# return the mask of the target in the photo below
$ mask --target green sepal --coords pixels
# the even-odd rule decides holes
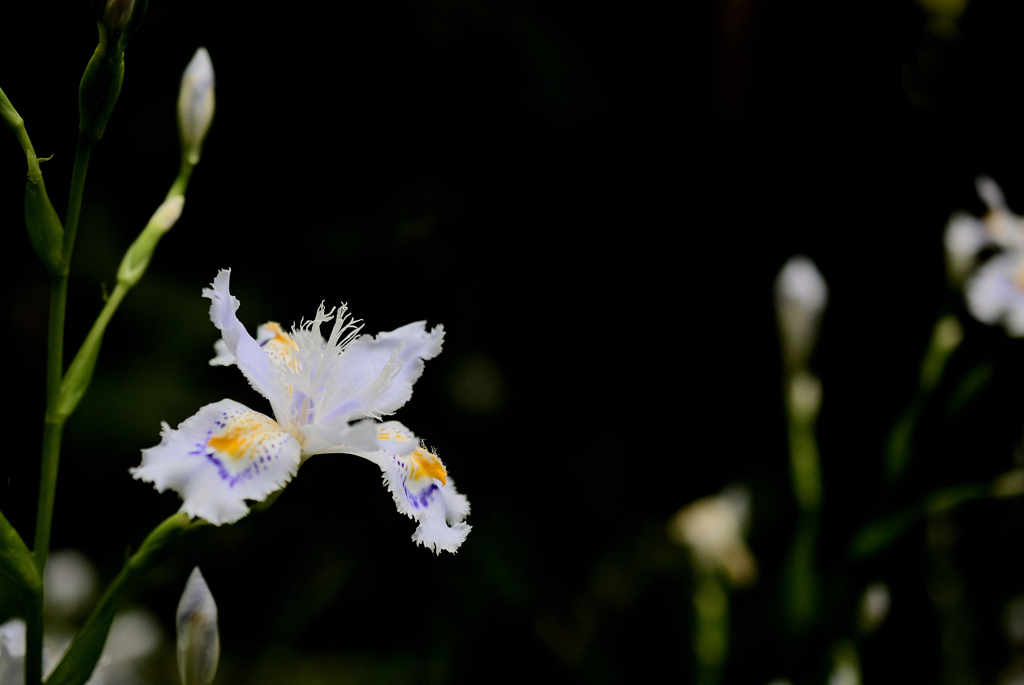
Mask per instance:
[[[90,383],[96,364],[106,328],[120,303],[128,292],[128,287],[119,283],[107,301],[68,368],[61,382],[58,401],[54,418],[64,420],[73,412],[84,395]]]
[[[67,274],[63,258],[63,249],[64,229],[48,197],[41,173],[32,174],[31,169],[26,183],[24,207],[26,227],[30,241],[38,256],[49,272],[54,275]]]
[[[118,39],[116,48],[117,54],[122,55],[126,48],[131,38],[141,25],[148,7],[148,0],[136,0],[133,11],[128,23],[122,31]]]
[[[0,568],[25,591],[36,592],[41,586],[41,581],[31,553],[17,532],[0,512]]]
[[[63,420],[70,416],[76,408],[87,390],[94,372],[102,341],[103,330],[95,338],[91,332],[84,342],[73,360],[60,384],[60,394],[55,417]]]
[[[166,519],[149,534],[138,551],[129,558],[125,565],[107,589],[82,628],[75,637],[69,649],[50,677],[46,680],[46,685],[83,685],[90,677],[98,661],[107,638],[115,613],[120,592],[130,580],[148,571],[171,556],[181,545],[185,536],[190,530],[205,524],[201,519],[191,523],[187,514],[177,513]]]

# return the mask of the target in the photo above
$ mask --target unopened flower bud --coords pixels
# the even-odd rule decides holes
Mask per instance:
[[[211,124],[215,108],[215,97],[214,93],[215,79],[211,60],[206,49],[199,47],[182,76],[178,102],[178,123],[183,156],[192,166],[198,163],[201,155],[202,145]]]
[[[775,282],[775,297],[776,313],[783,356],[787,369],[794,370],[806,366],[816,344],[821,320],[828,298],[828,288],[820,272],[811,260],[804,256],[794,256],[788,260],[779,273]]]
[[[670,538],[690,549],[695,563],[709,570],[722,570],[733,585],[740,587],[750,585],[757,578],[757,562],[744,540],[746,530],[749,526],[750,514],[750,492],[745,486],[736,485],[725,488],[721,494],[698,499],[680,510],[669,522],[668,533]]]
[[[218,666],[220,647],[217,620],[217,609],[213,596],[197,566],[192,572],[187,582],[179,603],[176,616],[178,665],[182,685],[209,685],[213,680]]]
[[[944,235],[947,274],[950,284],[958,288],[962,286],[976,264],[979,253],[991,242],[983,222],[964,212],[954,212],[947,223]]]
[[[108,0],[105,5],[103,22],[108,32],[119,36],[120,33],[128,23],[131,17],[134,8],[135,0]]]
[[[870,584],[865,590],[861,598],[858,614],[859,627],[862,634],[868,634],[877,629],[885,620],[889,613],[891,602],[891,596],[887,584],[882,581],[877,581]]]

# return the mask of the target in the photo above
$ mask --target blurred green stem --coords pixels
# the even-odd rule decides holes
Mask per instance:
[[[701,570],[695,565],[693,599],[694,615],[693,646],[696,663],[695,685],[715,685],[720,681],[727,654],[729,621],[728,611],[729,601],[728,592],[719,576],[712,570]]]
[[[815,432],[815,425],[821,404],[822,390],[820,380],[806,369],[793,372],[785,381],[791,478],[795,499],[803,512],[816,512],[821,508],[822,490],[819,452]]]
[[[945,315],[938,318],[934,326],[929,343],[921,362],[917,391],[910,405],[891,430],[885,448],[885,471],[886,481],[890,484],[895,484],[904,475],[911,461],[913,446],[913,436],[926,402],[940,382],[949,359],[962,342],[963,330],[957,318],[952,315]]]
[[[80,136],[77,149],[72,175],[67,214],[65,222],[64,247],[64,256],[65,274],[68,269],[79,222],[84,191],[85,180],[92,149],[95,142]]]
[[[789,375],[785,383],[791,477],[794,496],[800,510],[799,523],[788,558],[783,579],[782,596],[791,632],[795,635],[804,634],[813,623],[817,611],[818,579],[815,561],[815,550],[823,493],[819,452],[815,432],[815,426],[822,400],[822,388],[820,380],[807,369],[798,369]]]

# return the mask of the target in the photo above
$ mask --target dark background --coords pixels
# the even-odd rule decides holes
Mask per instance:
[[[763,570],[758,584],[733,596],[733,650],[726,682],[819,678],[834,640],[853,634],[853,605],[866,582],[881,578],[893,589],[893,615],[860,649],[868,682],[994,682],[1015,655],[1001,633],[1006,600],[1022,592],[1020,502],[977,502],[940,523],[959,533],[938,562],[921,524],[885,554],[855,565],[845,558],[850,537],[862,523],[943,485],[990,478],[1010,468],[1021,431],[1021,344],[964,318],[967,336],[926,415],[910,476],[896,492],[881,488],[881,444],[915,389],[918,360],[937,312],[958,303],[946,290],[940,234],[952,209],[982,210],[972,185],[978,172],[998,178],[1012,206],[1024,210],[1022,6],[975,0],[950,28],[915,2],[822,3],[757,0],[640,4],[461,0],[257,6],[155,0],[127,51],[124,89],[89,173],[69,296],[68,359],[98,312],[124,250],[162,199],[177,170],[175,105],[180,74],[198,45],[208,47],[217,75],[217,113],[181,217],[110,327],[91,390],[67,426],[52,546],[82,548],[108,581],[129,549],[179,504],[126,474],[166,421],[175,425],[206,403],[227,397],[267,409],[236,370],[207,367],[217,335],[199,291],[227,266],[249,330],[268,319],[287,324],[344,300],[371,334],[423,318],[446,327],[446,345],[396,417],[435,445],[472,506],[473,531],[457,555],[436,557],[407,541],[415,525],[397,514],[374,466],[351,456],[312,458],[268,513],[198,535],[184,551],[133,588],[126,600],[156,610],[171,635],[174,606],[191,566],[200,564],[220,607],[223,659],[219,683],[520,682],[528,678],[574,683],[659,682],[666,669],[685,682],[692,672],[687,554],[665,538],[665,522],[681,505],[741,479],[754,489],[753,548]],[[789,491],[770,283],[784,259],[799,251],[815,258],[832,294],[815,366],[826,387],[820,427],[826,495],[819,563],[829,581],[823,620],[811,639],[794,642],[780,629],[776,583],[797,515]],[[24,159],[12,137],[0,144],[0,226],[6,275],[0,294],[7,344],[7,448],[0,457],[0,507],[27,539],[32,533],[42,411],[48,287],[21,226]],[[96,39],[86,2],[5,5],[0,20],[0,84],[27,123],[54,203],[63,217],[77,130],[77,84]],[[947,564],[960,581],[966,676],[951,668],[945,619],[933,601],[936,564]],[[945,410],[961,377],[982,362],[994,365],[993,381],[952,419]],[[19,611],[8,588],[0,619]]]

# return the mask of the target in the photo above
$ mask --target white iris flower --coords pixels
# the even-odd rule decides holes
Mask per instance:
[[[463,521],[470,511],[467,498],[457,492],[439,457],[425,448],[407,428],[395,421],[379,422],[381,417],[395,412],[410,399],[413,385],[424,369],[424,361],[440,354],[444,330],[440,325],[428,331],[423,320],[375,336],[359,335],[361,326],[346,315],[345,305],[327,312],[322,304],[313,319],[287,332],[274,322],[259,327],[255,340],[235,316],[240,302],[229,293],[230,270],[222,270],[203,295],[211,300],[210,317],[222,334],[212,365],[237,365],[253,387],[271,403],[274,419],[227,398],[204,407],[173,430],[164,422],[160,445],[142,451],[142,464],[130,470],[134,477],[153,483],[158,492],[173,488],[184,499],[180,510],[218,525],[237,521],[248,513],[247,500],[261,501],[284,486],[296,473],[301,462],[316,453],[349,453],[376,462],[400,512],[419,522],[412,539],[434,551],[456,551],[472,528]],[[321,325],[334,321],[326,339],[321,335]]]
[[[1002,323],[1008,334],[1015,337],[1024,337],[1024,218],[1010,212],[1000,187],[990,177],[979,177],[976,182],[978,194],[989,210],[980,219],[961,212],[954,213],[947,225],[945,239],[948,272],[953,283],[964,283],[964,294],[968,310],[978,320],[991,325]],[[990,248],[1000,251],[975,268],[982,251]]]

